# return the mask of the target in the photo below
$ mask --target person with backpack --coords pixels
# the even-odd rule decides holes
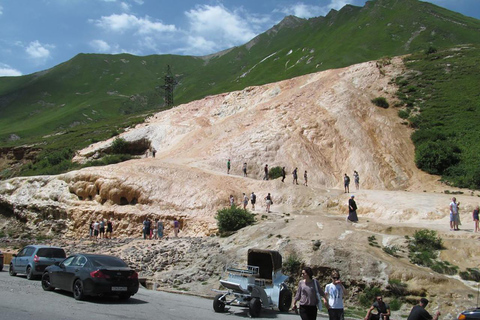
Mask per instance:
[[[271,195],[269,192],[268,194],[265,198],[266,204],[266,212],[269,213],[270,213],[270,207],[273,203],[271,196]]]
[[[106,238],[110,238],[111,240],[113,229],[113,224],[111,220],[109,219],[107,219],[107,223]]]
[[[299,281],[298,288],[295,297],[294,296],[293,309],[297,313],[299,313],[302,320],[315,320],[317,317],[317,308],[322,308],[322,303],[325,299],[325,294],[317,280],[313,278],[313,270],[309,267],[304,267],[302,270],[302,276],[303,280]],[[297,302],[301,302],[300,303],[299,311],[297,311]]]
[[[255,210],[256,196],[254,193],[255,192],[252,192],[250,197],[251,205],[252,203],[252,208],[253,212]]]

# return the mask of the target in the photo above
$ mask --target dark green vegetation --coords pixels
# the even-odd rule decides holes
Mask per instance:
[[[475,189],[480,189],[480,143],[478,138],[480,134],[480,97],[478,84],[480,79],[480,45],[465,45],[450,49],[438,50],[429,54],[421,53],[409,56],[405,60],[408,71],[403,77],[396,79],[400,87],[398,95],[406,105],[400,116],[408,119],[411,125],[418,130],[411,136],[416,148],[415,162],[419,168],[429,173],[441,175],[444,180],[456,186]]]
[[[227,234],[230,232],[236,231],[244,227],[251,225],[255,222],[255,216],[247,210],[245,210],[235,206],[230,207],[232,208],[225,208],[218,211],[216,217],[218,229],[221,234]]]
[[[374,0],[361,7],[347,5],[339,11],[332,10],[327,16],[305,20],[289,16],[277,25],[244,45],[206,57],[159,55],[140,57],[124,54],[115,55],[81,54],[49,70],[25,76],[0,78],[0,147],[33,145],[40,149],[31,167],[24,166],[15,170],[8,169],[0,174],[0,179],[17,175],[46,173],[46,167],[50,173],[70,170],[69,166],[62,162],[54,164],[48,160],[48,167],[40,163],[49,154],[70,148],[70,154],[94,142],[115,136],[125,128],[143,121],[146,116],[164,109],[163,94],[158,88],[162,83],[168,64],[178,81],[174,94],[175,104],[184,103],[210,95],[286,79],[305,74],[408,53],[422,52],[429,57],[439,56],[444,49],[466,43],[479,44],[480,21],[418,0]],[[462,152],[458,164],[441,170],[449,177],[465,176],[467,180],[474,176],[470,171],[466,153],[475,153],[475,150],[465,150],[471,141],[464,141],[458,146]],[[459,100],[451,100],[448,105],[462,110],[466,106]],[[410,121],[423,130],[425,121],[410,116]],[[471,102],[475,101],[475,92],[462,90]],[[420,85],[408,84],[408,90],[421,89]],[[421,111],[423,119],[431,117],[430,113]],[[416,93],[431,94],[425,91],[417,90]],[[453,76],[448,82],[458,81]],[[419,102],[416,97],[412,104]],[[406,118],[411,114],[401,114]],[[456,139],[464,139],[459,134]]]
[[[415,232],[413,238],[414,239],[409,239],[409,245],[408,243],[410,261],[415,264],[431,268],[435,272],[453,275],[458,273],[458,266],[455,266],[446,261],[443,261],[438,258],[438,252],[444,248],[442,239],[437,235],[436,231],[424,229]]]
[[[270,168],[268,173],[270,181],[271,180],[276,179],[282,177],[282,167],[277,166],[275,167]]]

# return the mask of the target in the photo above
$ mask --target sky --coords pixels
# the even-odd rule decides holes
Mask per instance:
[[[169,54],[203,56],[246,43],[257,35],[266,31],[289,15],[305,18],[324,16],[332,9],[338,10],[347,4],[363,6],[367,0],[173,0],[0,0],[0,76],[18,76],[48,69],[68,60],[80,53],[103,53],[107,54],[128,53],[141,56],[153,54]],[[432,3],[480,20],[480,0],[427,0]]]

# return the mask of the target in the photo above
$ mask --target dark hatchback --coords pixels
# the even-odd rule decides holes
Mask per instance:
[[[136,271],[132,269],[122,260],[114,256],[91,254],[75,254],[60,262],[46,268],[42,278],[42,288],[46,291],[51,291],[56,288],[72,292],[75,300],[81,300],[88,296],[117,295],[121,299],[128,299],[138,291],[139,287],[138,275]]]
[[[459,320],[471,320],[480,319],[480,308],[476,307],[478,308],[474,308],[466,310],[459,314],[457,318]]]

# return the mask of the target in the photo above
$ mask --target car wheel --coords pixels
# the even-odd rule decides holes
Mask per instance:
[[[251,317],[257,317],[260,315],[261,309],[261,302],[259,298],[252,298],[249,303],[249,312]]]
[[[36,277],[33,274],[32,268],[29,265],[26,270],[26,276],[28,280],[32,280]]]
[[[50,279],[50,276],[47,271],[42,276],[41,283],[43,290],[48,291],[52,291],[55,289],[52,285],[51,287]]]
[[[120,300],[128,300],[131,296],[131,295],[127,293],[122,293],[124,294],[120,294],[119,297]]]
[[[225,299],[224,294],[219,294],[215,296],[213,303],[213,308],[215,312],[219,313],[223,313],[225,310]]]
[[[82,300],[86,297],[85,296],[83,292],[83,284],[81,280],[77,279],[74,283],[73,288],[73,295],[76,300]]]
[[[17,274],[14,270],[13,264],[10,264],[9,271],[9,275],[12,276],[16,276],[16,274]]]
[[[289,310],[292,303],[292,293],[290,290],[286,289],[280,292],[279,299],[279,303],[278,307],[281,312],[286,312]]]

